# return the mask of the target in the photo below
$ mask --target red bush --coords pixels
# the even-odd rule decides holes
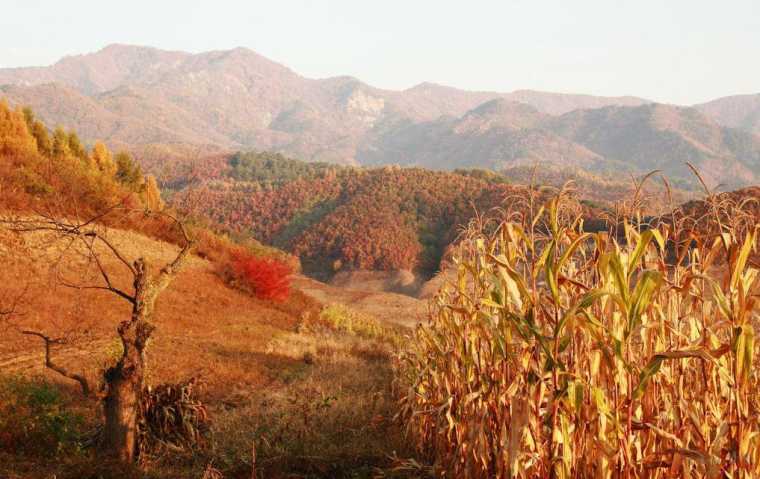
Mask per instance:
[[[253,256],[246,253],[238,253],[231,259],[231,272],[234,278],[239,285],[249,290],[259,298],[280,301],[287,299],[290,288],[290,276],[292,271],[289,266],[275,259]]]

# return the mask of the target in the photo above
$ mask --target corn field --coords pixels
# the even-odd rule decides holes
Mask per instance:
[[[753,259],[756,237],[753,221],[741,212],[743,205],[710,196],[703,218],[684,217],[676,210],[653,226],[644,227],[634,208],[617,218],[611,232],[584,233],[583,221],[564,189],[543,201],[533,195],[512,211],[503,214],[501,223],[475,224],[459,246],[453,261],[457,276],[432,301],[428,325],[418,327],[410,350],[402,357],[400,382],[403,386],[400,415],[423,453],[433,461],[441,476],[461,478],[663,478],[676,477],[739,478],[760,477],[760,430],[755,334],[758,268]]]

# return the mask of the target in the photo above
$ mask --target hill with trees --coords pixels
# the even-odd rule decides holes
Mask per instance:
[[[565,138],[583,145],[606,159],[610,168],[618,167],[641,172],[659,169],[675,180],[695,181],[686,165],[686,161],[697,167],[710,185],[722,184],[732,187],[757,182],[760,171],[760,137],[744,131],[721,126],[695,109],[657,104],[650,104],[631,108],[609,107],[593,110],[578,110],[549,120],[546,125],[548,129]]]
[[[450,172],[411,167],[390,166],[365,168],[303,162],[267,152],[250,152],[212,158],[197,163],[205,168],[188,169],[189,173],[172,180],[171,205],[190,214],[203,214],[215,224],[222,225],[241,236],[249,236],[297,255],[307,273],[326,279],[338,272],[361,270],[411,270],[427,278],[438,271],[451,245],[456,242],[463,227],[478,217],[482,222],[499,215],[498,208],[520,204],[528,197],[528,185],[533,184],[538,190],[548,187],[556,189],[571,181],[581,202],[577,205],[587,220],[612,217],[617,203],[634,196],[637,178],[591,175],[580,169],[548,167],[515,167],[499,173],[483,169],[460,169]],[[670,186],[671,203],[661,200],[668,194],[663,183],[652,181],[643,186],[641,207],[651,214],[657,214],[691,197],[689,192]],[[647,201],[656,195],[657,201]]]
[[[128,152],[121,151],[114,154],[102,143],[98,142],[91,148],[86,148],[77,133],[58,128],[51,132],[36,117],[32,109],[12,109],[0,100],[0,211],[18,216],[43,216],[51,221],[69,218],[73,221],[87,221],[91,218],[97,218],[97,223],[139,232],[155,238],[181,245],[185,240],[176,228],[176,214],[166,208],[157,180],[152,175],[144,175],[142,169]],[[195,252],[220,263],[220,269],[227,263],[247,255],[272,257],[289,264],[291,269],[296,270],[300,267],[296,259],[280,251],[266,247],[251,239],[244,239],[238,244],[224,236],[224,227],[213,232],[205,227],[207,220],[200,214],[192,218],[183,218],[187,230],[196,238]]]
[[[474,176],[412,168],[388,167],[370,169],[338,167],[324,164],[306,163],[265,153],[246,153],[228,157],[226,167],[215,177],[190,183],[173,195],[173,205],[183,211],[204,213],[215,222],[298,255],[307,271],[324,275],[343,269],[395,270],[400,269],[416,269],[430,274],[436,271],[446,248],[456,237],[459,226],[467,223],[477,211],[486,212],[499,205],[505,196],[515,193],[519,188],[497,181],[488,181]]]

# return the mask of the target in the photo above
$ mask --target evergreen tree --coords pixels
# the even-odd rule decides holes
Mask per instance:
[[[114,163],[111,152],[108,149],[102,142],[97,142],[93,148],[91,155],[91,158],[95,166],[104,174],[109,177],[113,177],[116,172],[116,166]]]
[[[78,158],[79,158],[87,162],[88,158],[87,153],[78,136],[73,130],[68,135],[68,144],[70,153]]]
[[[47,129],[44,124],[37,120],[35,120],[32,125],[30,130],[35,139],[37,143],[38,151],[44,155],[49,156],[52,152],[52,145],[50,137]]]
[[[4,101],[0,100],[0,155],[15,159],[16,158],[23,158],[37,155],[36,144],[28,129],[24,115],[20,110],[11,110],[9,106]]]
[[[144,193],[144,203],[149,210],[156,211],[161,211],[164,206],[156,180],[151,174],[146,179]]]
[[[33,110],[26,105],[23,110],[24,116],[24,120],[26,120],[26,126],[29,131],[37,142],[37,150],[44,155],[50,155],[53,147],[47,129],[44,124],[35,117]]]
[[[62,127],[58,126],[53,133],[52,152],[55,157],[62,157],[70,155],[69,137]]]
[[[135,190],[140,186],[143,181],[143,176],[140,166],[136,164],[129,153],[124,151],[121,151],[115,155],[116,171],[116,179],[121,183],[133,190]]]

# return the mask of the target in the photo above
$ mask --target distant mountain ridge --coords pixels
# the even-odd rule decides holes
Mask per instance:
[[[696,108],[725,126],[742,129],[748,131],[760,134],[760,94],[754,94],[752,95],[738,95],[721,98],[705,103],[696,106]]]
[[[347,164],[407,164],[438,168],[481,167],[501,169],[534,162],[551,163],[599,171],[625,169],[635,172],[657,167],[677,176],[685,174],[685,160],[704,168],[711,183],[743,184],[757,180],[760,174],[757,133],[760,101],[751,96],[722,99],[692,108],[658,105],[637,97],[602,97],[521,90],[509,93],[467,91],[426,82],[402,91],[378,89],[351,77],[309,79],[246,48],[193,54],[126,45],[111,45],[95,53],[66,57],[49,67],[0,69],[0,96],[16,104],[30,105],[49,126],[61,125],[77,129],[86,140],[103,139],[113,147],[138,151],[179,151],[206,146],[214,150],[274,150],[309,161],[323,161]]]

